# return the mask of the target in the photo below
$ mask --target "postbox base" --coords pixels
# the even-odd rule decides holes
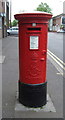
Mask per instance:
[[[32,85],[21,83],[19,80],[19,102],[25,106],[30,107],[37,107],[35,108],[40,107],[41,107],[46,104],[47,90],[47,82],[46,82],[42,84],[36,85]]]

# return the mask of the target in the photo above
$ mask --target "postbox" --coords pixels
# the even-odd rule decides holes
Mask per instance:
[[[46,104],[47,98],[47,87],[46,72],[46,68],[47,52],[47,39],[48,25],[48,21],[52,16],[51,14],[42,12],[35,12],[31,13],[27,13],[17,14],[13,17],[18,20],[19,26],[19,102],[26,106],[31,107],[40,107]]]

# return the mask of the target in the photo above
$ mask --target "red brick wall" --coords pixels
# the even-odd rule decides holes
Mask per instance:
[[[61,16],[60,18],[56,18],[56,24],[61,25]]]
[[[59,18],[57,18],[53,20],[53,24],[54,26],[58,24],[59,25],[61,25],[61,17]]]

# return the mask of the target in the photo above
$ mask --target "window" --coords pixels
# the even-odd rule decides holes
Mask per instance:
[[[62,20],[62,24],[65,24],[65,17],[63,17]]]

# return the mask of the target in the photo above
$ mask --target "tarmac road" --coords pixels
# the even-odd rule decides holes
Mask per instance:
[[[48,49],[52,52],[58,57],[62,60],[63,60],[63,42],[64,44],[63,39],[64,41],[63,37],[65,36],[65,34],[61,33],[56,33],[50,32],[52,33],[48,33]]]

